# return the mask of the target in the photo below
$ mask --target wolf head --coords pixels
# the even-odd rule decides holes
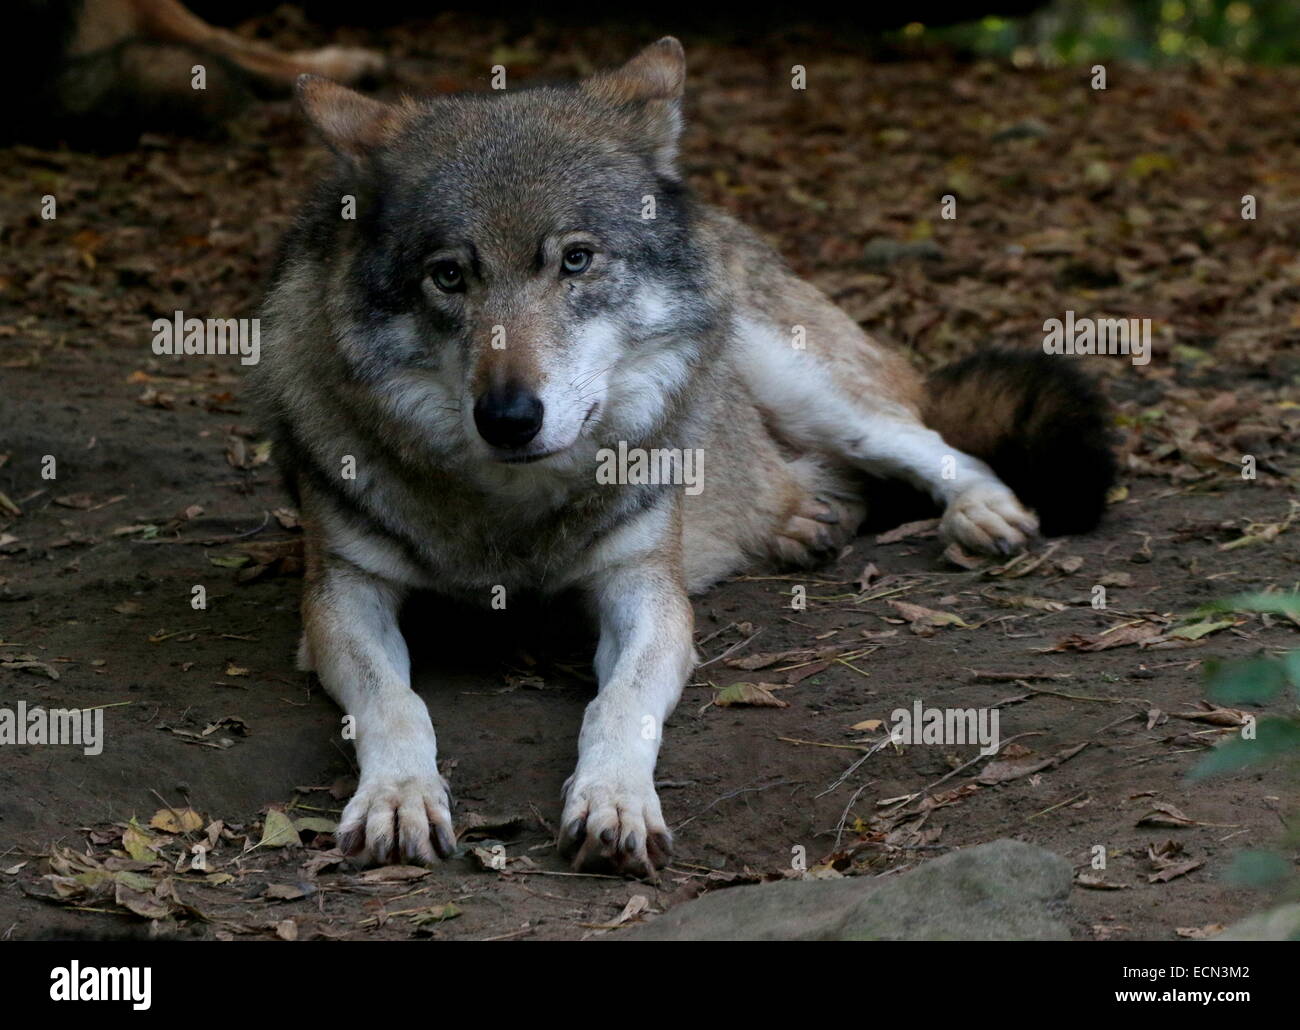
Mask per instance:
[[[569,86],[460,95],[389,106],[326,80],[304,76],[297,87],[302,108],[338,157],[338,169],[314,217],[332,220],[332,275],[347,309],[337,344],[354,376],[382,390],[408,419],[425,419],[435,443],[482,463],[565,462],[582,438],[635,437],[649,429],[699,361],[697,339],[714,318],[706,272],[690,233],[691,209],[676,166],[685,65],[681,44],[666,37],[620,68]],[[338,222],[343,195],[356,197],[356,221]]]

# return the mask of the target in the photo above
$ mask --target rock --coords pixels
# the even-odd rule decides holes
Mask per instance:
[[[1050,128],[1040,121],[1030,118],[1003,128],[992,136],[992,142],[1022,139],[1038,139],[1050,135]]]
[[[1069,863],[1047,850],[1015,840],[1005,839],[949,853],[898,876],[844,878],[840,880],[793,880],[719,890],[682,905],[649,922],[611,940],[1068,940],[1069,932],[1061,917],[1074,877]]]
[[[871,238],[864,247],[863,260],[866,264],[883,266],[905,259],[937,260],[942,258],[942,250],[933,240],[897,241],[891,238],[882,236]]]
[[[1291,903],[1247,918],[1231,925],[1221,933],[1209,939],[1217,941],[1247,941],[1252,940],[1269,941],[1300,940],[1300,903]]]

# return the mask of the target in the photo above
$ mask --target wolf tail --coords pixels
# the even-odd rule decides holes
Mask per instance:
[[[934,373],[927,382],[924,421],[955,447],[986,462],[1027,507],[1037,511],[1043,535],[1052,536],[1087,532],[1098,525],[1117,471],[1108,428],[1109,405],[1096,384],[1068,362],[1042,353],[991,350],[974,355]]]

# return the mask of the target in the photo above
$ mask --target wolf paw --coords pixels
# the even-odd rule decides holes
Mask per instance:
[[[855,533],[862,514],[830,498],[808,497],[801,502],[778,531],[772,542],[773,555],[782,566],[793,568],[815,567],[834,559],[842,547]]]
[[[980,483],[966,490],[949,505],[941,520],[940,531],[943,537],[971,550],[994,555],[1008,555],[1025,549],[1039,529],[1037,517],[1023,507],[1012,491],[999,483]]]
[[[364,79],[382,76],[387,67],[386,58],[380,53],[362,48],[335,46],[329,46],[316,50],[296,53],[292,56],[313,74],[319,75],[347,85],[354,84]]]
[[[432,864],[437,857],[448,858],[455,851],[456,841],[451,818],[452,801],[446,780],[440,776],[363,780],[344,811],[337,834],[338,846],[342,852],[364,864]]]
[[[561,856],[572,859],[572,868],[577,871],[611,871],[634,877],[651,878],[667,863],[672,851],[672,836],[663,818],[658,798],[652,783],[622,784],[611,778],[580,778],[576,772],[564,786],[565,804],[559,845]]]

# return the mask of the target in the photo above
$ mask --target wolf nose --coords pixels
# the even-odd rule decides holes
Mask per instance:
[[[544,409],[541,400],[529,390],[508,386],[501,390],[490,389],[478,398],[474,407],[474,418],[477,429],[486,442],[498,448],[519,448],[532,440],[540,430],[543,422]]]

